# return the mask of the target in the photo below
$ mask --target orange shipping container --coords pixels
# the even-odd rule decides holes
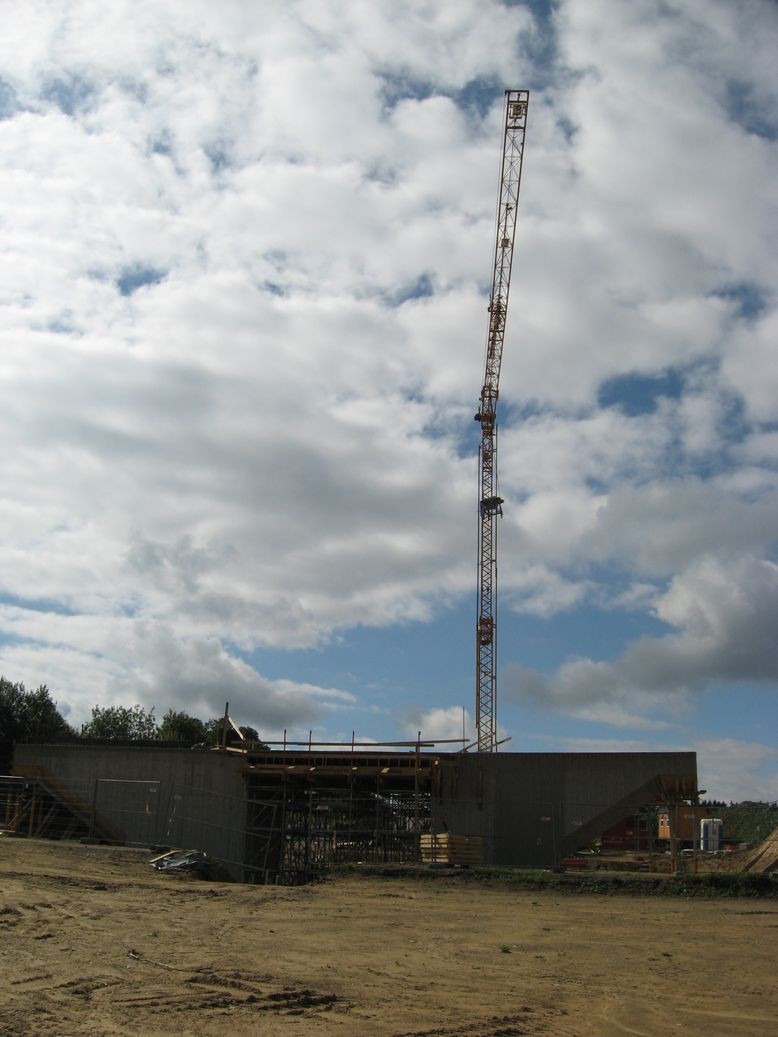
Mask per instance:
[[[670,820],[671,812],[675,811],[677,828],[676,837],[681,841],[691,843],[695,841],[699,842],[699,823],[702,818],[708,817],[709,813],[708,808],[681,803],[676,807],[660,809],[658,816],[658,839],[663,840],[671,839]]]

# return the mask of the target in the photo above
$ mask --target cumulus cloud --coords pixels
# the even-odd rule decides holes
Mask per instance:
[[[585,600],[595,586],[588,580],[574,580],[561,576],[558,572],[543,565],[531,564],[524,569],[510,576],[509,580],[504,580],[502,589],[507,604],[517,612],[548,618],[558,613],[569,610]]]
[[[776,682],[769,651],[755,636],[774,619],[773,561],[776,536],[775,359],[776,71],[777,18],[769,2],[606,5],[603,0],[567,0],[545,15],[529,4],[308,2],[212,5],[204,2],[63,3],[16,4],[4,22],[0,117],[0,185],[4,208],[0,263],[0,365],[3,492],[0,513],[0,664],[14,679],[45,680],[73,712],[126,697],[213,710],[227,694],[269,728],[327,726],[340,710],[371,708],[367,686],[357,700],[294,677],[297,650],[325,648],[345,632],[429,622],[473,592],[475,447],[472,416],[481,380],[503,86],[533,87],[501,393],[500,493],[507,499],[500,537],[500,585],[509,609],[551,623],[593,605],[665,622],[668,634],[635,641],[616,659],[562,660],[535,699],[635,726],[667,724],[689,695],[715,681]],[[445,731],[451,696],[419,686],[407,692],[425,723]],[[263,678],[262,651],[287,650],[289,679]]]
[[[769,423],[775,421],[775,393],[778,388],[778,360],[776,356],[775,343],[778,336],[778,310],[772,308],[753,321],[737,328],[722,363],[722,377],[738,394],[743,400],[748,416],[757,422]]]
[[[402,718],[402,726],[408,738],[417,738],[420,731],[423,738],[442,741],[458,741],[462,744],[468,744],[475,736],[470,712],[458,706],[450,706],[426,711],[415,709],[407,711]]]
[[[319,725],[329,712],[354,708],[355,696],[348,692],[285,679],[269,680],[227,650],[217,637],[176,632],[170,625],[121,617],[94,617],[59,615],[3,606],[0,621],[14,640],[0,649],[0,671],[25,673],[31,686],[42,682],[66,692],[67,714],[75,726],[87,719],[94,704],[141,702],[162,709],[171,708],[202,717],[220,715],[227,701],[232,715],[261,730],[265,738],[279,738],[287,725],[302,728]]]
[[[747,556],[726,562],[706,556],[672,579],[666,591],[654,597],[654,614],[675,631],[660,637],[643,637],[633,642],[619,658],[607,661],[576,657],[563,663],[549,679],[514,663],[506,666],[506,694],[515,701],[535,701],[591,719],[601,719],[620,726],[653,726],[657,721],[640,716],[641,709],[650,713],[684,706],[684,699],[717,683],[746,681],[770,685],[778,681],[778,655],[775,650],[774,630],[778,617],[778,566],[772,562]]]
[[[694,746],[701,762],[698,768],[700,783],[706,790],[706,798],[727,801],[757,801],[778,802],[778,748],[760,741],[747,741],[731,738],[711,738],[696,740]]]

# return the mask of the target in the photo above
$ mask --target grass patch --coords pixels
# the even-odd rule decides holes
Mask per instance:
[[[675,893],[687,896],[704,895],[713,895],[735,897],[754,897],[775,896],[778,891],[778,882],[769,876],[742,872],[714,872],[709,874],[673,876],[666,881],[673,884]]]
[[[623,894],[637,896],[723,897],[749,897],[770,898],[778,896],[778,879],[752,873],[724,872],[670,876],[652,876],[624,873],[570,873],[503,867],[454,868],[416,864],[393,865],[343,864],[332,868],[328,875],[333,878],[345,876],[366,878],[377,877],[401,878],[432,882],[510,886],[531,891],[551,891],[568,894],[595,895]]]

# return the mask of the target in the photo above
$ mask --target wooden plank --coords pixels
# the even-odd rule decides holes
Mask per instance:
[[[476,865],[482,863],[483,857],[483,842],[482,837],[457,834],[453,833],[423,833],[420,839],[422,861],[426,863],[471,864]]]

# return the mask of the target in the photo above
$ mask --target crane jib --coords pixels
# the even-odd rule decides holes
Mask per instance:
[[[529,90],[507,90],[505,94],[504,125],[492,286],[490,294],[485,369],[479,409],[474,418],[481,424],[481,443],[479,451],[479,500],[478,615],[476,631],[477,668],[476,675],[476,711],[477,745],[479,751],[496,751],[498,744],[496,714],[496,619],[497,551],[495,519],[502,515],[503,500],[497,492],[497,426],[496,413],[512,265],[529,96]]]

